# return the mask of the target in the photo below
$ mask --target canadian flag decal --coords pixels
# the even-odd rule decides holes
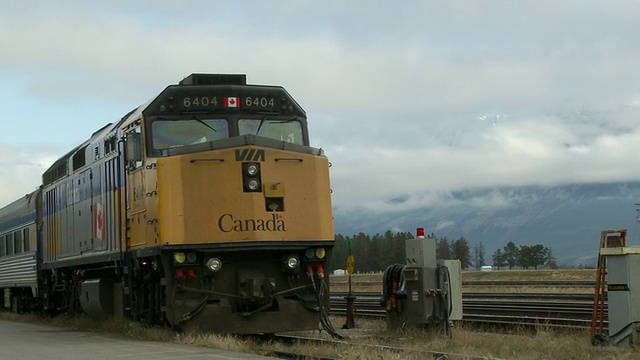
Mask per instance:
[[[239,97],[225,97],[224,100],[224,107],[231,108],[237,108],[239,107],[240,99]]]
[[[100,240],[105,240],[105,216],[103,207],[101,203],[94,203],[93,220],[93,238]]]

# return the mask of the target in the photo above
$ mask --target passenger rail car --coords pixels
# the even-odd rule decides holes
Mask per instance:
[[[38,269],[36,227],[38,221],[36,209],[39,205],[39,190],[23,197],[0,209],[0,287],[3,297],[2,307],[18,312],[30,310],[38,304],[36,300],[40,294],[38,287]]]
[[[129,316],[146,323],[226,333],[266,333],[317,328],[328,302],[327,282],[324,277],[333,244],[333,233],[328,162],[321,149],[310,147],[306,113],[282,86],[247,85],[244,75],[192,74],[176,85],[169,86],[155,98],[93,134],[91,138],[60,158],[44,173],[41,189],[30,196],[37,212],[18,226],[31,226],[27,235],[33,238],[37,221],[40,247],[31,238],[27,252],[37,252],[38,286],[32,288],[33,297],[49,312],[84,312],[93,316]],[[18,231],[6,224],[0,231]]]

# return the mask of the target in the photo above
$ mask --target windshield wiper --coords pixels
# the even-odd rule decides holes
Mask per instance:
[[[292,122],[297,120],[298,118],[299,117],[295,116],[291,118],[286,120],[278,121],[274,121],[272,122],[280,124],[283,123],[287,123]]]
[[[205,126],[214,131],[215,132],[217,132],[217,130],[212,127],[208,124],[196,116],[194,116],[193,119]]]
[[[256,137],[258,135],[260,130],[266,119],[266,116],[265,116],[261,118],[259,125],[255,133]]]
[[[271,123],[276,124],[288,123],[294,121],[298,119],[298,117],[296,116],[292,117],[292,118],[280,121],[272,120],[270,120]],[[260,121],[259,125],[255,133],[255,135],[258,135],[261,129],[266,120],[266,116],[264,116]]]

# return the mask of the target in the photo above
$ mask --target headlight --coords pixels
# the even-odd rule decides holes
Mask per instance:
[[[247,174],[251,176],[255,176],[258,172],[259,171],[258,167],[254,164],[249,164],[246,168],[246,170]]]
[[[291,270],[298,268],[299,264],[299,260],[297,256],[291,256],[287,258],[286,263],[287,268]]]
[[[247,183],[247,188],[251,190],[251,191],[255,191],[259,189],[259,182],[255,179],[250,179]]]
[[[243,182],[244,192],[258,192],[262,191],[260,172],[260,163],[242,163],[242,176]]]
[[[186,255],[186,259],[188,263],[192,264],[196,262],[197,261],[197,257],[196,253],[192,252],[188,252]]]
[[[210,258],[205,264],[207,268],[213,272],[216,272],[220,270],[222,266],[222,263],[220,259],[216,258]]]
[[[175,252],[174,255],[174,261],[179,264],[185,263],[186,257],[185,253],[181,252]]]
[[[318,248],[317,250],[316,248],[315,254],[318,259],[323,259],[325,257],[326,253],[324,248]]]

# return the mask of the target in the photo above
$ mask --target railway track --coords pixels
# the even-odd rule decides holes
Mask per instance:
[[[503,326],[542,326],[583,329],[590,327],[593,301],[593,295],[588,293],[502,292],[492,293],[463,291],[463,321],[476,324]],[[380,304],[380,291],[359,291],[351,293],[354,297],[355,316],[384,318],[387,312]],[[319,339],[295,336],[277,335],[274,339],[283,342],[293,341],[297,342],[320,343],[320,345],[341,344],[347,347],[360,346],[367,346],[370,351],[381,351],[399,354],[400,359],[407,354],[407,349],[391,346],[353,344],[348,340]],[[348,292],[333,291],[330,295],[331,310],[333,314],[346,314]],[[420,351],[419,358],[450,359],[488,359],[485,357],[477,357],[430,351]],[[299,359],[303,358],[333,360],[332,358],[278,351],[272,355],[285,359]],[[540,287],[567,286],[567,282],[538,282]],[[500,282],[500,285],[509,284],[509,286],[520,285],[532,286],[530,282]],[[571,282],[571,286],[589,286],[583,283]],[[495,285],[495,281],[487,285]]]
[[[566,328],[590,328],[593,302],[593,295],[581,293],[491,293],[469,292],[463,292],[463,321],[468,322],[486,324],[519,325],[541,325]],[[386,317],[386,312],[380,304],[380,292],[354,292],[355,300],[355,316]],[[346,314],[346,300],[347,292],[331,292],[331,311],[335,314]]]
[[[490,360],[494,359],[483,356],[473,356],[437,351],[410,349],[403,347],[375,344],[370,344],[356,343],[348,341],[339,341],[331,339],[321,339],[313,337],[299,336],[276,334],[263,339],[267,344],[273,340],[285,343],[304,343],[313,344],[317,346],[331,345],[332,346],[343,346],[346,352],[355,347],[359,348],[363,348],[368,351],[375,352],[379,354],[388,353],[399,355],[398,358],[404,358],[403,354],[414,354],[413,359],[417,355],[421,359],[426,358],[441,359],[448,359],[452,360],[456,359],[473,360]],[[288,351],[279,351],[274,351],[271,355],[283,359],[292,359],[299,360],[303,359],[318,360],[337,360],[336,358],[319,356],[312,354],[305,353],[305,354]]]
[[[584,288],[595,288],[595,281],[587,280],[547,280],[533,281],[511,280],[469,280],[461,282],[463,287],[476,286],[504,287],[511,286],[517,286],[538,287],[542,288],[549,287],[561,287]],[[357,289],[361,288],[378,287],[382,286],[381,280],[379,281],[352,281],[352,287]],[[333,277],[330,284],[343,287],[348,286],[348,281],[343,279],[336,280]]]
[[[473,280],[471,281],[463,281],[462,286],[480,286],[484,285],[489,286],[516,286],[539,287],[582,287],[595,288],[595,281],[587,280],[544,280],[534,281],[512,280]]]

